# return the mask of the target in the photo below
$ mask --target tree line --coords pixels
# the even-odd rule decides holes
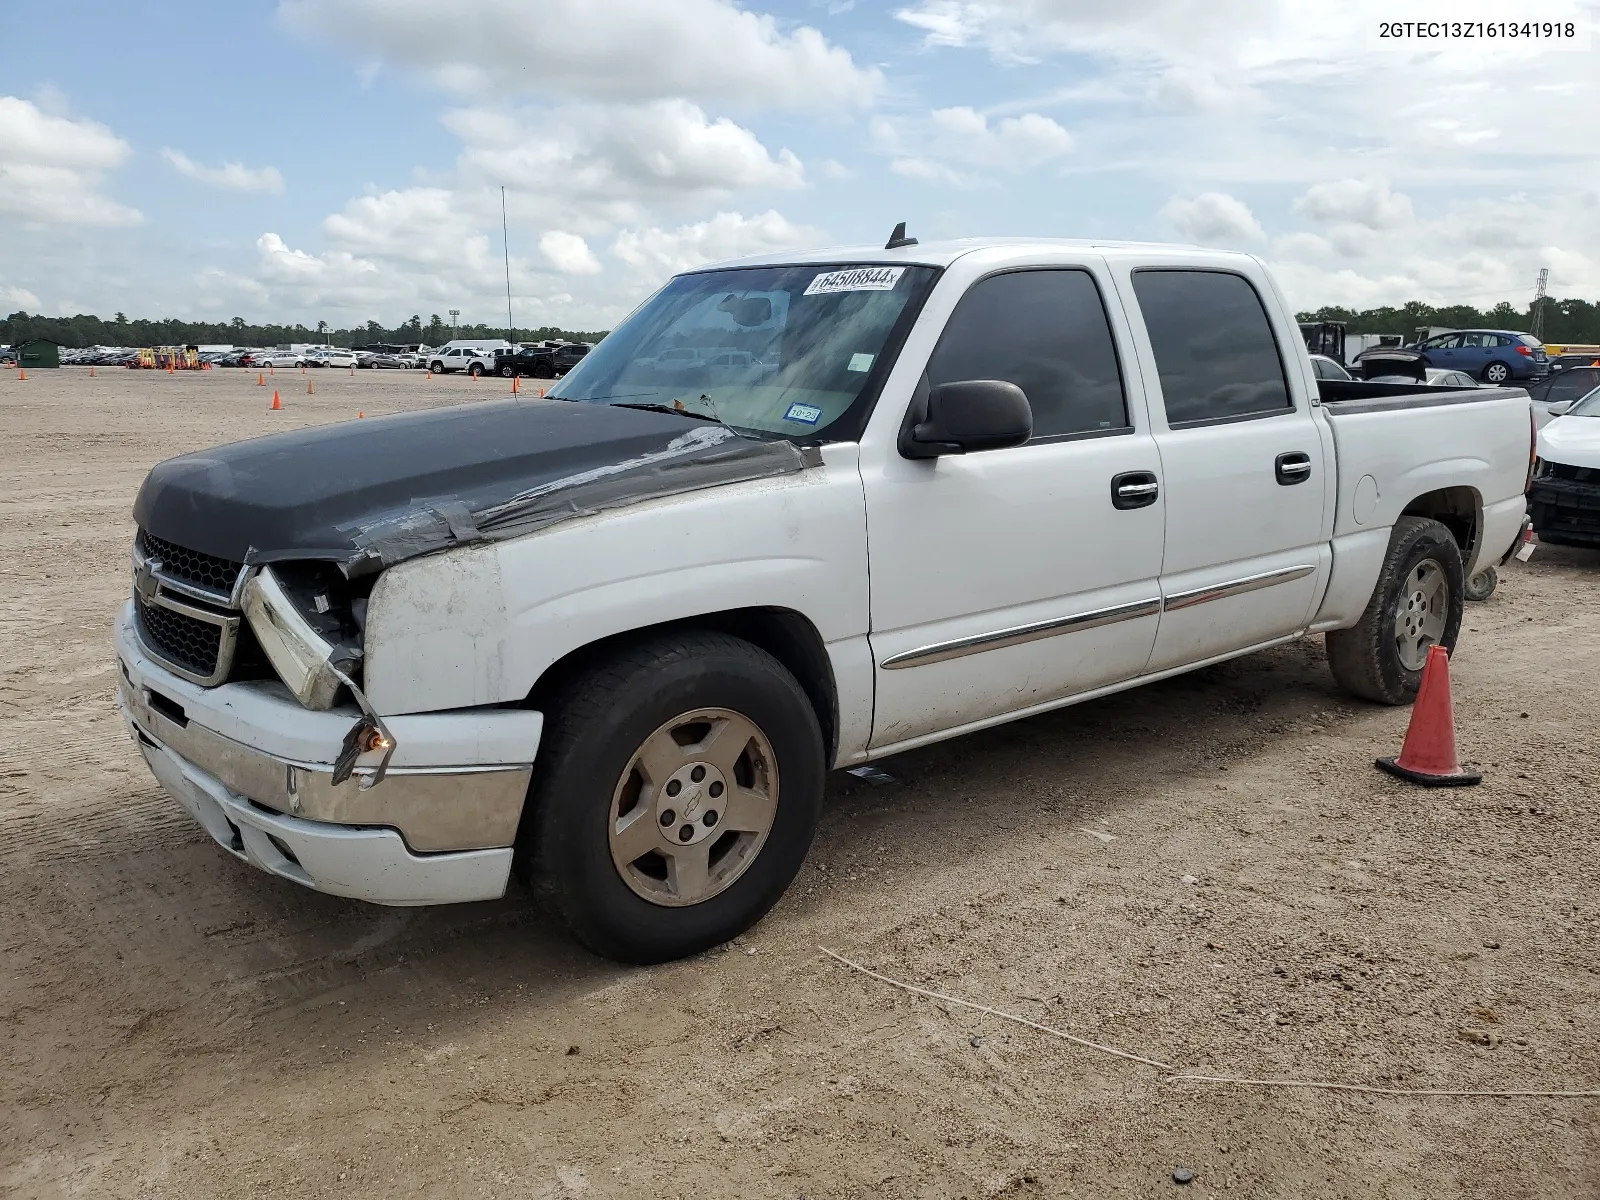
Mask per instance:
[[[416,344],[439,345],[453,338],[506,338],[507,329],[483,324],[453,326],[435,313],[426,324],[417,314],[393,328],[371,320],[365,326],[347,329],[329,329],[325,321],[308,328],[305,324],[252,324],[237,316],[226,322],[131,319],[119,311],[109,320],[85,314],[68,317],[45,317],[18,311],[0,320],[0,344],[16,345],[35,338],[48,338],[67,348],[101,345],[131,347],[210,344],[268,347],[296,343],[323,343],[344,347],[380,344]],[[570,331],[550,326],[533,329],[516,329],[510,341],[527,342],[550,340],[598,342],[608,331]]]
[[[440,344],[454,338],[489,338],[505,337],[506,329],[481,324],[453,327],[436,313],[425,324],[417,314],[393,328],[371,320],[363,327],[330,330],[324,321],[315,325],[250,324],[240,317],[217,323],[134,319],[119,312],[110,320],[84,314],[71,317],[42,317],[18,311],[0,321],[0,344],[14,345],[40,336],[69,347],[100,345],[137,346],[216,344],[264,346],[319,342],[345,347],[378,344]],[[1297,314],[1298,321],[1343,321],[1351,333],[1400,334],[1409,339],[1419,327],[1486,328],[1532,331],[1534,315],[1532,305],[1521,311],[1505,300],[1486,311],[1464,305],[1436,307],[1415,300],[1400,307],[1381,307],[1358,311],[1333,305]],[[1547,343],[1600,343],[1600,305],[1580,299],[1545,299],[1541,335]],[[517,329],[510,340],[521,342],[552,340],[598,342],[608,331],[571,331],[549,326],[535,329]]]
[[[1409,340],[1418,328],[1432,326],[1452,328],[1484,328],[1532,332],[1534,321],[1533,305],[1520,311],[1504,300],[1485,312],[1466,305],[1437,307],[1414,301],[1400,307],[1381,307],[1359,311],[1332,305],[1296,315],[1299,322],[1338,321],[1346,323],[1348,332],[1355,334],[1400,334]],[[1557,300],[1547,297],[1543,303],[1543,317],[1539,337],[1549,344],[1600,344],[1600,304],[1574,299]]]

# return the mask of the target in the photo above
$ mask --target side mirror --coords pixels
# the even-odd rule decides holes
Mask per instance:
[[[1031,408],[1024,392],[1015,384],[998,380],[973,380],[947,383],[928,389],[920,403],[915,403],[901,434],[899,448],[902,456],[914,459],[1005,448],[1022,444],[1031,437],[1033,425]]]
[[[1546,409],[1547,413],[1552,416],[1560,416],[1566,414],[1572,406],[1573,401],[1561,401],[1549,405]]]

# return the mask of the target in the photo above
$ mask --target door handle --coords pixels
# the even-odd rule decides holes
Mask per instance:
[[[1124,510],[1146,507],[1155,503],[1159,495],[1159,485],[1154,473],[1145,471],[1119,473],[1111,479],[1111,495],[1114,508]]]
[[[1275,473],[1278,484],[1288,486],[1304,482],[1309,478],[1312,472],[1312,466],[1309,454],[1302,452],[1287,452],[1277,456],[1275,463]]]

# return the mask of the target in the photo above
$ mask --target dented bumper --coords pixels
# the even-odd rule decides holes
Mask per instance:
[[[505,891],[514,840],[543,723],[540,714],[523,710],[472,710],[389,718],[398,746],[383,782],[364,789],[359,784],[374,771],[377,754],[362,756],[352,778],[334,786],[331,775],[344,735],[360,715],[355,709],[313,712],[298,705],[278,683],[238,683],[205,690],[180,679],[143,655],[127,610],[115,636],[120,665],[119,700],[125,720],[147,763],[162,785],[226,850],[265,870],[321,891],[386,904],[426,904],[495,898]]]

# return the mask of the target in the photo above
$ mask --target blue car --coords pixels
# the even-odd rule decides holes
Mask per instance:
[[[1542,343],[1531,334],[1501,330],[1459,330],[1421,340],[1414,348],[1421,352],[1428,367],[1463,371],[1486,383],[1499,385],[1514,380],[1539,379],[1549,373],[1549,362]]]

